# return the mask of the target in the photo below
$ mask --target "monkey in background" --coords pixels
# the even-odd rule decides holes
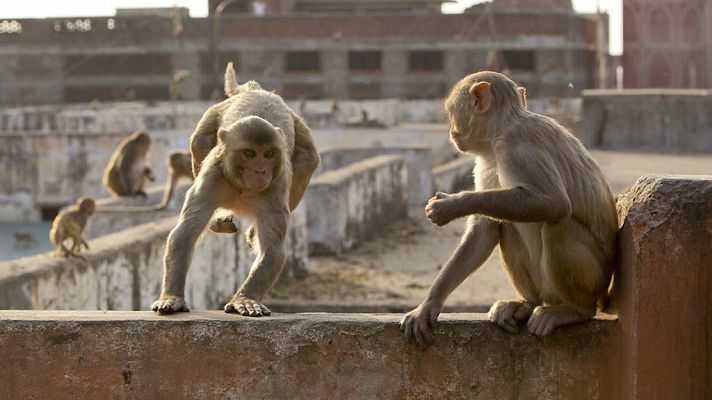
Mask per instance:
[[[83,238],[83,232],[90,216],[94,214],[96,206],[94,200],[90,198],[79,198],[75,204],[61,211],[54,220],[48,236],[55,247],[55,256],[62,257],[67,257],[71,256],[82,257],[78,255],[82,245],[88,250],[89,246]],[[67,248],[64,242],[68,239],[72,239],[72,244],[71,248]]]
[[[161,203],[154,209],[159,210],[167,208],[173,196],[175,189],[175,187],[180,178],[183,177],[193,180],[192,164],[190,152],[177,150],[169,153],[168,158],[167,156],[169,174],[168,181],[165,187],[163,197]]]
[[[111,157],[103,175],[103,184],[110,193],[115,196],[141,196],[146,197],[143,187],[146,179],[152,182],[155,180],[152,170],[146,166],[146,158],[151,146],[152,141],[149,133],[144,131],[138,130],[122,140]]]
[[[424,301],[402,319],[401,326],[407,341],[414,339],[421,347],[432,341],[431,331],[449,294],[470,274],[482,265],[498,243],[500,247],[501,262],[520,298],[496,302],[489,311],[490,320],[509,332],[517,332],[519,323],[526,323],[529,331],[538,336],[548,335],[558,327],[587,320],[595,315],[598,302],[605,299],[614,267],[615,239],[618,227],[614,199],[606,179],[597,163],[577,138],[552,119],[526,110],[526,97],[508,77],[498,73],[485,71],[469,75],[456,83],[445,103],[450,125],[450,141],[461,151],[476,155],[475,190],[452,194],[438,193],[427,202],[426,215],[435,225],[442,226],[457,218],[468,216],[467,227],[457,248],[437,277]]]
[[[253,249],[257,255],[247,278],[224,308],[225,312],[257,317],[270,314],[270,309],[260,302],[275,282],[285,265],[287,254],[285,243],[290,213],[299,204],[313,172],[317,169],[320,160],[310,130],[278,95],[264,90],[254,81],[238,86],[231,62],[225,72],[225,91],[229,98],[205,111],[191,138],[192,169],[196,178],[185,199],[177,225],[168,236],[164,260],[164,274],[161,295],[152,305],[152,310],[162,313],[189,312],[185,297],[185,282],[196,242],[218,209],[226,210],[252,221],[251,233],[254,237]]]

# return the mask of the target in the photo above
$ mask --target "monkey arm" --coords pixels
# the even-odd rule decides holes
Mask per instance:
[[[446,299],[454,289],[460,285],[468,276],[482,265],[491,254],[499,240],[500,226],[498,222],[479,216],[472,216],[468,221],[468,227],[455,251],[446,263],[431,287],[425,301],[433,303],[439,307],[443,305]]]
[[[173,195],[176,183],[179,178],[177,174],[176,174],[171,171],[170,174],[169,179],[165,187],[163,197],[160,205],[156,207],[156,210],[161,210],[167,208],[170,201]]]
[[[203,115],[199,121],[190,139],[190,150],[192,162],[192,168],[193,176],[197,177],[200,170],[202,161],[210,151],[217,144],[217,133],[219,125],[220,114],[218,104],[209,108]]]
[[[293,171],[289,202],[290,210],[294,210],[301,200],[309,183],[311,177],[320,164],[320,157],[315,145],[310,129],[299,116],[294,115],[295,146],[292,158],[292,167]]]
[[[481,191],[463,192],[453,196],[452,200],[457,202],[455,215],[460,216],[475,214],[483,214],[496,219],[517,222],[550,222],[559,221],[571,215],[571,204],[566,194],[546,194],[521,187]]]

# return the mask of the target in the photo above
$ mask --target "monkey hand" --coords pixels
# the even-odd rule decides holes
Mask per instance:
[[[235,295],[229,303],[225,305],[224,309],[226,313],[238,313],[243,316],[250,316],[255,317],[268,316],[272,313],[266,306],[250,298],[243,295]]]
[[[416,308],[405,315],[400,322],[400,328],[404,333],[406,342],[409,343],[414,339],[419,347],[423,349],[433,342],[433,338],[431,329],[436,326],[437,320],[442,308],[442,306],[434,302],[426,300]]]
[[[518,322],[527,321],[531,315],[533,310],[533,307],[531,303],[521,300],[510,300],[508,301],[499,301],[494,304],[489,311],[488,316],[489,320],[511,333],[518,333]]]
[[[426,215],[431,221],[433,223],[439,226],[443,226],[460,216],[457,211],[458,197],[455,195],[438,192],[435,196],[428,200],[428,202],[425,208]]]
[[[152,310],[157,312],[161,314],[171,314],[177,312],[188,312],[189,310],[188,306],[183,298],[179,296],[167,295],[163,295],[152,304]]]

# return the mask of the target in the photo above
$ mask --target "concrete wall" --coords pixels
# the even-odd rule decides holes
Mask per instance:
[[[337,254],[356,245],[371,236],[375,231],[391,222],[407,216],[407,204],[406,189],[409,175],[408,175],[403,157],[392,155],[375,157],[324,173],[312,181],[307,190],[306,199],[310,254]]]
[[[712,399],[712,303],[712,175],[704,176],[644,176],[627,192],[620,196],[618,202],[619,219],[622,226],[618,238],[618,267],[616,271],[611,308],[619,313],[622,334],[625,383],[620,398],[629,398],[657,400],[672,399]]]
[[[434,192],[455,193],[464,190],[470,190],[474,189],[474,181],[473,172],[475,160],[471,157],[463,157],[439,166],[433,169],[433,174]]]
[[[57,258],[48,253],[0,263],[0,309],[95,309],[136,310],[147,309],[159,294],[166,237],[177,221],[176,216],[158,219],[89,241],[90,251],[85,253],[86,260]],[[207,231],[197,245],[188,278],[186,292],[188,302],[194,309],[215,309],[223,306],[248,274],[253,259],[242,235],[248,225],[239,221],[237,234],[217,234]],[[301,206],[293,211],[287,241],[287,264],[281,278],[291,278],[305,275],[308,262],[308,251],[305,207]],[[136,223],[137,216],[126,219]],[[164,214],[154,213],[156,218]]]
[[[160,204],[163,196],[164,186],[156,186],[146,190],[147,198],[115,197],[96,199],[97,208],[86,227],[84,233],[85,239],[91,239],[132,227],[171,216],[175,216],[182,206],[185,194],[193,183],[186,179],[184,183],[177,186],[168,208],[160,211],[156,211],[149,209],[155,205]]]
[[[712,328],[712,271],[709,267],[712,256],[712,176],[683,177],[646,176],[618,200],[620,224],[618,265],[610,308],[619,314],[618,319],[602,314],[592,321],[563,328],[544,338],[535,338],[523,331],[512,336],[489,322],[480,314],[443,314],[436,329],[434,345],[423,351],[405,343],[397,326],[401,315],[295,314],[251,319],[217,312],[198,312],[164,317],[148,312],[46,312],[0,311],[0,398],[226,397],[245,398],[413,399],[419,398],[516,399],[629,399],[633,400],[712,399],[712,342],[708,339]]]
[[[321,151],[321,165],[317,173],[334,170],[375,156],[391,154],[397,154],[403,157],[407,168],[408,180],[407,192],[408,204],[422,206],[433,194],[432,169],[432,157],[430,147],[425,145],[407,145],[409,146],[379,147],[338,147],[326,148]]]
[[[612,149],[649,150],[664,152],[712,152],[712,92],[704,90],[672,90],[651,89],[645,90],[603,91],[596,90],[584,91],[582,118],[576,132],[586,146]]]
[[[0,359],[4,369],[0,377],[0,398],[140,398],[337,399],[617,399],[613,392],[617,376],[615,335],[619,325],[612,319],[601,319],[571,328],[543,340],[524,333],[510,335],[486,320],[484,314],[452,314],[442,316],[435,344],[426,351],[405,344],[398,326],[399,314],[298,314],[259,318],[245,318],[218,312],[193,312],[172,316],[159,316],[150,312],[42,312],[0,311]]]
[[[104,168],[117,145],[130,131],[118,133],[44,133],[43,132],[0,133],[0,167],[4,172],[0,177],[0,186],[3,190],[0,194],[0,221],[4,222],[40,220],[40,207],[57,207],[72,203],[80,196],[99,198],[109,195],[101,183]],[[158,182],[165,182],[167,175],[165,155],[168,150],[176,148],[187,148],[189,133],[181,134],[171,130],[160,133],[151,132],[154,139],[148,163],[154,170]]]

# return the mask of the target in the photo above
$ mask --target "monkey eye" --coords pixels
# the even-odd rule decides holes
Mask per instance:
[[[275,151],[273,150],[268,150],[264,152],[264,157],[268,158],[272,158],[275,154]]]
[[[253,158],[256,156],[256,152],[252,149],[244,149],[243,152],[244,156],[248,158]]]

